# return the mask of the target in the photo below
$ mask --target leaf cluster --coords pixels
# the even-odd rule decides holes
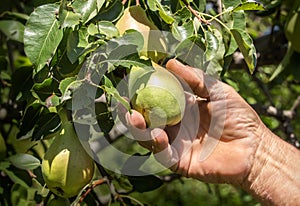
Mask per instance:
[[[72,201],[90,205],[105,204],[142,205],[135,197],[136,193],[154,192],[168,182],[165,177],[175,177],[166,170],[156,175],[145,173],[140,176],[122,175],[117,173],[130,167],[130,158],[137,156],[145,157],[141,163],[135,165],[137,171],[153,157],[136,143],[116,131],[116,105],[121,103],[130,111],[130,104],[122,97],[127,95],[127,75],[132,66],[151,66],[151,60],[141,58],[138,53],[143,47],[144,40],[140,31],[128,30],[124,35],[120,35],[115,25],[127,7],[139,4],[146,12],[149,19],[163,32],[167,45],[167,57],[159,64],[164,65],[169,58],[176,58],[232,85],[252,104],[262,101],[276,106],[291,105],[280,98],[279,85],[288,82],[294,92],[284,90],[284,95],[294,98],[299,89],[299,73],[294,69],[299,67],[299,52],[284,50],[285,59],[278,65],[262,65],[260,55],[264,54],[256,44],[262,32],[273,32],[276,25],[282,30],[293,0],[263,0],[259,2],[240,0],[222,0],[219,6],[217,1],[201,0],[176,0],[172,1],[162,0],[118,1],[92,0],[85,1],[75,0],[33,0],[10,3],[6,0],[0,2],[0,70],[1,74],[0,91],[0,169],[1,173],[0,192],[0,205],[31,205],[48,201],[54,196],[45,188],[40,169],[40,162],[52,139],[61,130],[61,124],[69,117],[82,131],[81,137],[92,142],[105,143],[102,149],[103,154],[109,154],[105,149],[107,143],[129,155],[127,159],[120,159],[116,156],[104,155],[108,164],[116,164],[120,171],[109,171],[100,164],[94,178],[109,178],[103,185],[94,188],[97,184],[86,186],[94,189],[86,196],[79,194]],[[264,121],[272,128],[279,128],[277,120],[265,118]],[[240,54],[242,60],[238,70],[230,71],[237,63],[236,54]],[[272,94],[268,93],[265,82],[270,84]],[[268,28],[256,22],[263,19]],[[181,180],[177,175],[175,180]]]

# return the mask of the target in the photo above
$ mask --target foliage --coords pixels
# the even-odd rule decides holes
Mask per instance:
[[[44,185],[40,166],[43,155],[52,141],[52,137],[60,131],[62,119],[61,113],[72,110],[73,120],[76,125],[89,133],[78,135],[90,141],[109,142],[115,148],[128,154],[128,159],[118,159],[118,156],[109,156],[110,152],[106,147],[102,148],[107,164],[119,163],[124,169],[132,167],[128,160],[133,156],[142,156],[144,161],[151,161],[152,156],[134,141],[115,131],[115,103],[120,102],[130,111],[130,105],[121,97],[127,94],[123,90],[124,78],[132,66],[143,66],[152,64],[149,60],[140,58],[138,53],[143,46],[143,36],[137,31],[131,30],[120,36],[115,25],[126,7],[140,3],[145,10],[149,18],[161,31],[165,31],[168,36],[168,57],[158,64],[165,65],[167,58],[176,57],[192,66],[203,69],[207,73],[233,86],[259,113],[267,126],[286,140],[299,147],[298,138],[300,134],[298,108],[300,100],[299,52],[293,50],[284,35],[291,13],[299,13],[299,3],[291,0],[263,0],[259,2],[240,0],[197,0],[107,1],[103,0],[73,1],[42,0],[14,1],[3,0],[0,4],[0,127],[0,205],[34,205],[51,201],[55,197]],[[192,205],[196,203],[208,205],[253,205],[257,203],[252,197],[240,190],[224,185],[197,183],[173,174],[166,169],[157,174],[138,173],[143,176],[120,175],[118,171],[112,171],[97,162],[97,170],[94,175],[94,181],[85,187],[77,197],[70,198],[70,202],[91,205],[136,205],[147,204],[152,205],[163,204]],[[144,162],[137,162],[138,167],[142,166]],[[156,163],[152,167],[160,167]]]

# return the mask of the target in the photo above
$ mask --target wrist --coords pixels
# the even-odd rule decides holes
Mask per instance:
[[[292,205],[300,201],[300,151],[275,135],[268,129],[264,127],[257,150],[254,156],[253,164],[249,173],[242,187],[251,194],[259,199],[262,203],[276,205]]]

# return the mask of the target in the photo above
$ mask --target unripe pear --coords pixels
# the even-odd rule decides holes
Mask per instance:
[[[55,138],[47,151],[44,156],[42,162],[42,173],[46,184],[51,191],[55,194],[61,197],[67,198],[72,197],[78,194],[82,188],[90,182],[93,176],[94,172],[94,162],[90,155],[88,154],[78,138],[78,137],[71,122],[64,122],[62,126],[62,130]]]
[[[121,35],[125,33],[125,31],[131,29],[139,31],[142,35],[144,39],[144,44],[142,49],[140,52],[140,56],[148,58],[155,62],[158,62],[164,59],[168,55],[166,54],[167,48],[166,43],[163,37],[162,33],[153,22],[149,20],[144,9],[140,6],[132,6],[125,9],[124,13],[118,21],[116,25]]]
[[[148,126],[153,128],[156,127],[163,127],[169,125],[174,125],[180,122],[183,116],[186,102],[185,97],[184,91],[182,86],[178,79],[170,72],[164,68],[156,64],[155,63],[154,68],[150,69],[138,67],[133,67],[130,72],[129,77],[129,96],[131,100],[132,107],[143,115]]]

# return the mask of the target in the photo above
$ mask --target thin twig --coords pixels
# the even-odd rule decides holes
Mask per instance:
[[[85,198],[94,188],[107,182],[107,179],[106,178],[102,178],[102,179],[97,180],[93,182],[91,186],[86,190],[84,194],[82,194],[78,202],[79,204],[82,203]]]
[[[296,111],[296,110],[300,105],[300,94],[294,102],[290,110],[293,116],[295,115]]]
[[[205,19],[202,18],[196,10],[192,8],[188,1],[185,0],[183,1],[186,6],[191,12],[199,21],[204,23],[208,25],[212,24],[211,23]]]

